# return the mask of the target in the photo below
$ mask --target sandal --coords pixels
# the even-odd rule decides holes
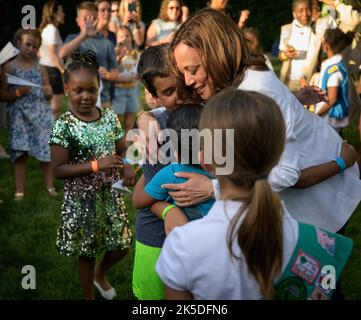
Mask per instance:
[[[49,194],[49,195],[54,196],[54,197],[58,195],[58,193],[54,187],[48,189],[47,190]]]
[[[24,193],[15,193],[14,196],[14,201],[22,201],[24,198]]]

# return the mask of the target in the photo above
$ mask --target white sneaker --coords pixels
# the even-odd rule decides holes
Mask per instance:
[[[94,279],[94,284],[95,286],[99,291],[102,297],[107,300],[113,300],[116,296],[116,292],[114,288],[112,287],[111,289],[107,290],[103,290],[99,284]]]

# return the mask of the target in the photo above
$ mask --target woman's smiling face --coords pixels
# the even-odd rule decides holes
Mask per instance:
[[[214,94],[214,87],[212,79],[208,75],[204,67],[199,51],[183,43],[179,43],[174,49],[174,55],[178,69],[183,75],[186,86],[190,87],[205,101],[211,98]]]

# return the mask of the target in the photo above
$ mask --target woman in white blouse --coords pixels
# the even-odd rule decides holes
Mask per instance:
[[[50,82],[53,92],[53,97],[51,101],[51,106],[54,117],[58,117],[61,113],[64,91],[62,76],[64,69],[64,63],[61,56],[59,54],[60,49],[63,44],[58,28],[64,23],[65,14],[61,5],[58,1],[50,0],[44,5],[42,19],[39,29],[41,31],[42,39],[42,43],[39,51],[40,57],[40,64],[44,66],[48,73]]]

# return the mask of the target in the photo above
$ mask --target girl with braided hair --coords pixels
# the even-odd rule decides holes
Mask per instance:
[[[79,270],[84,299],[93,299],[93,282],[104,298],[110,300],[116,296],[116,292],[105,277],[106,272],[125,255],[131,243],[132,236],[129,226],[128,217],[122,196],[111,188],[113,183],[120,178],[118,169],[122,167],[125,185],[135,185],[135,172],[131,166],[123,163],[127,148],[123,131],[116,115],[110,109],[97,109],[96,104],[99,87],[99,76],[95,53],[91,51],[81,53],[75,52],[72,56],[73,62],[69,65],[64,74],[65,90],[70,102],[69,110],[56,120],[53,126],[50,142],[51,148],[53,169],[55,177],[64,180],[64,197],[62,206],[61,221],[58,231],[56,245],[59,253],[69,256],[78,256]],[[106,252],[102,260],[95,266],[96,255]]]

